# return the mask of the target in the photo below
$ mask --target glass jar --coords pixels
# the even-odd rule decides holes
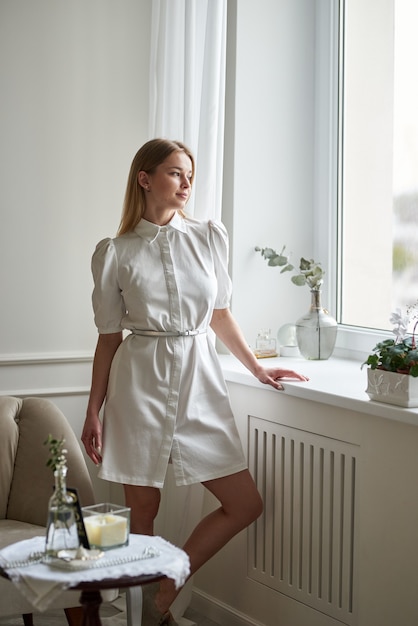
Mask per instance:
[[[270,329],[261,329],[258,333],[256,340],[256,344],[255,348],[254,353],[257,358],[264,358],[278,356],[276,345],[276,340],[270,336]]]

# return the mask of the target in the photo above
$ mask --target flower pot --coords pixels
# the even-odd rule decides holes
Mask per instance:
[[[367,368],[368,384],[366,391],[371,400],[377,401],[408,408],[418,407],[418,378],[409,375],[386,371],[381,369],[375,369]]]

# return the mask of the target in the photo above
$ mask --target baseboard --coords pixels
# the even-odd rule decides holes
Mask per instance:
[[[232,607],[205,593],[198,589],[194,588],[192,593],[192,597],[190,607],[205,617],[210,619],[222,626],[264,626],[261,622],[253,620],[248,616],[238,611]]]

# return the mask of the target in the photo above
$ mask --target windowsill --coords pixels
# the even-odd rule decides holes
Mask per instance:
[[[262,384],[234,357],[230,355],[220,355],[221,366],[226,381],[245,385],[275,393],[284,393],[290,396],[300,398],[375,416],[418,426],[418,409],[403,408],[392,405],[369,400],[368,396],[365,391],[367,384],[366,368],[361,369],[361,364],[357,361],[333,357],[324,361],[311,361],[300,358],[275,358],[262,360],[266,367],[274,366],[297,371],[309,377],[309,382],[299,382],[288,380],[283,381],[284,391],[278,392],[271,387]]]

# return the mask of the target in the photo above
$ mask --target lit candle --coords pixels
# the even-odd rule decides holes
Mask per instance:
[[[84,522],[88,539],[91,546],[101,547],[101,548],[121,545],[125,544],[127,540],[127,519],[119,515],[107,513],[84,517]]]

